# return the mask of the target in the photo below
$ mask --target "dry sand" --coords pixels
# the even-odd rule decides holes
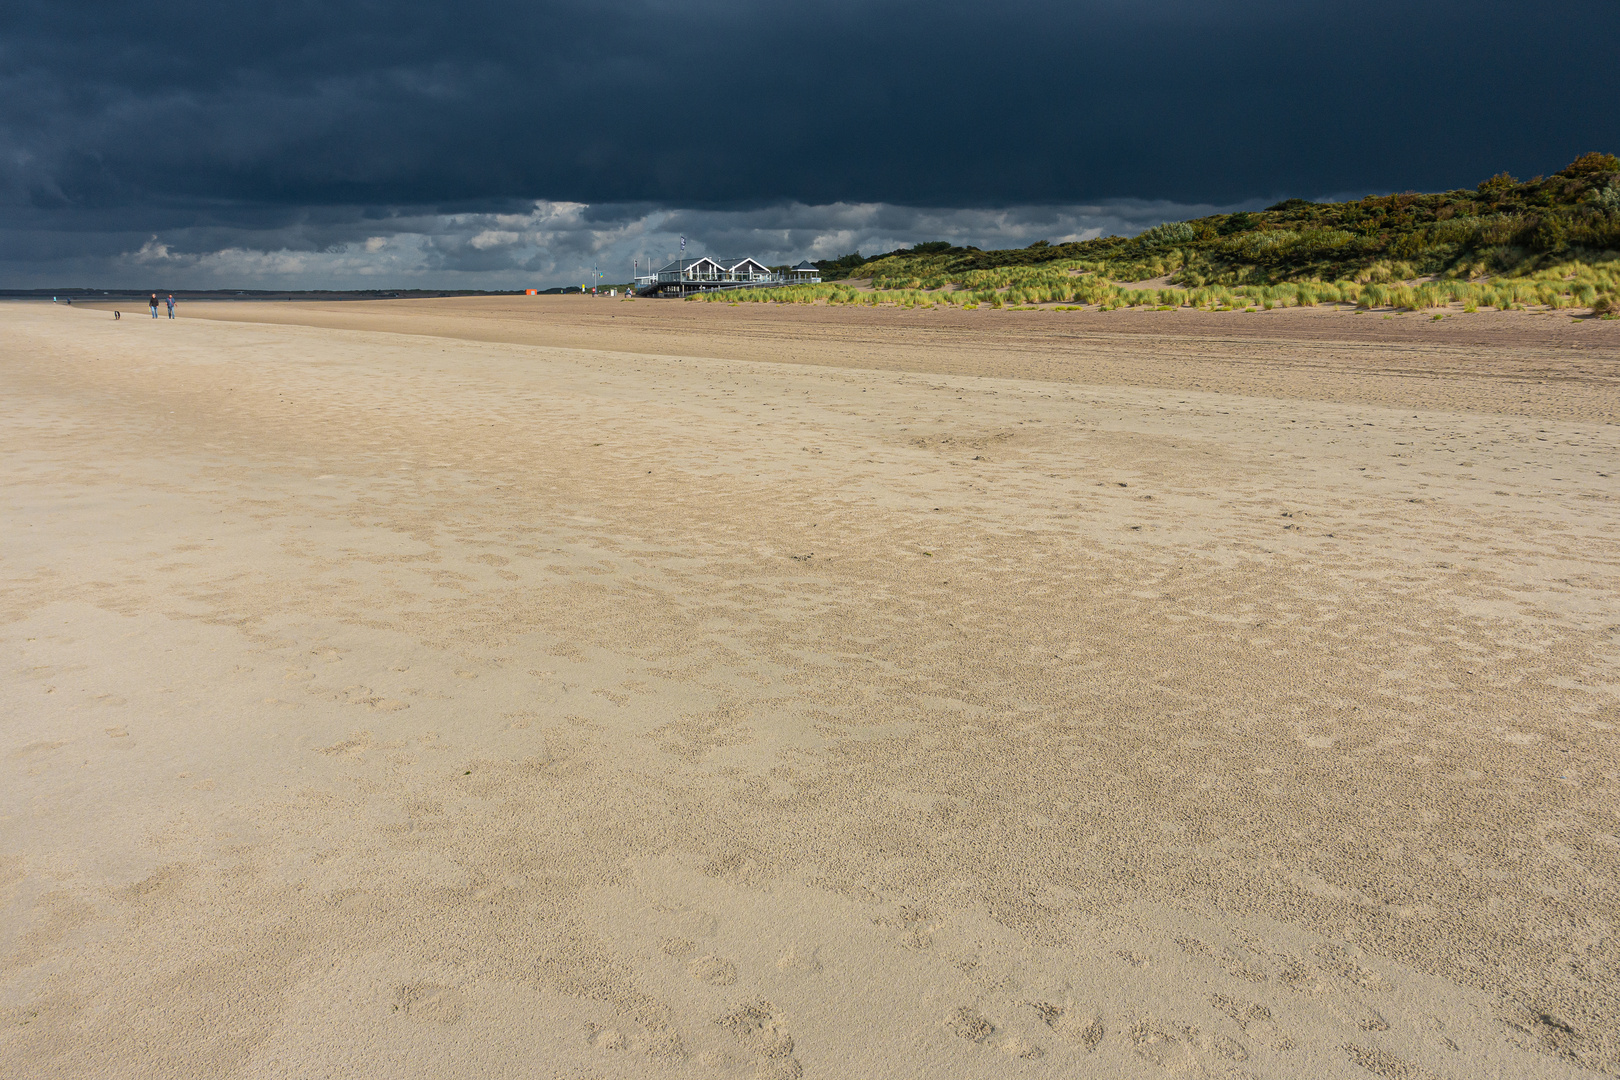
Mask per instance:
[[[1511,313],[1444,320],[1307,311],[1243,315],[855,311],[528,299],[184,307],[177,322],[34,304],[0,305],[0,761],[0,1074],[33,1077],[1570,1077],[1620,1071],[1619,754],[1620,325]]]

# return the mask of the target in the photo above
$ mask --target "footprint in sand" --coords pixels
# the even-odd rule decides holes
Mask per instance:
[[[435,1022],[448,1025],[456,1023],[461,1019],[465,1006],[465,996],[457,988],[429,983],[414,983],[400,986],[396,990],[393,1010],[419,1020]]]
[[[399,711],[409,708],[408,704],[395,699],[385,698],[373,692],[369,686],[356,684],[345,688],[333,698],[348,704],[365,706],[375,711]]]
[[[319,748],[318,752],[330,756],[342,755],[349,756],[358,756],[374,745],[372,733],[368,731],[360,731],[339,742],[327,747]]]
[[[760,1000],[715,1019],[715,1023],[729,1031],[749,1054],[754,1056],[761,1067],[757,1075],[774,1080],[797,1080],[803,1073],[802,1066],[792,1055],[795,1043],[770,1001]]]
[[[114,895],[122,899],[138,902],[169,901],[178,896],[185,888],[193,876],[192,865],[184,863],[172,863],[159,867],[145,878],[115,891]]]
[[[1101,1016],[1090,1010],[1079,1009],[1071,1005],[1060,1005],[1042,1002],[1034,1005],[1035,1010],[1046,1025],[1063,1041],[1072,1045],[1082,1046],[1089,1052],[1095,1051],[1105,1035],[1105,1029]]]
[[[1344,1049],[1350,1060],[1364,1069],[1386,1080],[1439,1080],[1438,1074],[1380,1049],[1347,1044]]]
[[[1136,1055],[1169,1071],[1197,1073],[1220,1061],[1234,1063],[1248,1060],[1248,1052],[1242,1045],[1224,1035],[1209,1035],[1192,1026],[1179,1021],[1148,1017],[1137,1019],[1131,1026],[1128,1033]]]
[[[819,972],[822,967],[819,957],[819,947],[808,947],[792,944],[782,953],[777,962],[778,969],[785,972],[792,971],[812,973]]]
[[[1278,1028],[1270,1009],[1255,1002],[1242,1001],[1219,994],[1213,994],[1210,999],[1211,1004],[1219,1011],[1235,1021],[1244,1035],[1280,1051],[1290,1050],[1296,1044],[1292,1038]]]
[[[1445,1034],[1446,1026],[1445,1022],[1437,1016],[1427,1014],[1424,1018],[1425,1026],[1440,1045],[1447,1051],[1456,1052],[1461,1049],[1455,1041]]]
[[[687,966],[689,973],[698,980],[714,986],[728,986],[737,982],[738,974],[736,966],[728,960],[709,953],[691,960]]]
[[[52,751],[68,744],[68,740],[57,740],[55,741],[40,741],[32,743],[12,752],[10,756],[14,759],[21,758],[34,754]]]
[[[1010,1056],[1023,1060],[1034,1060],[1045,1056],[1045,1051],[1041,1046],[1019,1036],[1012,1036],[999,1044],[999,1049]]]
[[[1394,985],[1382,974],[1363,968],[1340,948],[1320,945],[1313,950],[1323,971],[1362,989],[1378,992],[1387,992],[1394,989]]]
[[[946,1027],[958,1037],[974,1043],[986,1043],[997,1030],[993,1023],[974,1008],[965,1005],[957,1008],[946,1021]]]

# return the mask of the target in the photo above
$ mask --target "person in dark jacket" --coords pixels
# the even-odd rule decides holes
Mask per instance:
[[[158,318],[158,307],[159,303],[157,294],[154,293],[150,295],[149,304],[151,316],[154,320]]]

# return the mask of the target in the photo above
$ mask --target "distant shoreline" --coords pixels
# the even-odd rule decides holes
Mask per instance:
[[[580,295],[583,291],[577,286],[546,288],[530,295],[527,289],[496,290],[404,289],[357,290],[249,290],[227,289],[200,290],[162,289],[93,289],[89,288],[43,289],[0,289],[0,300],[50,300],[54,298],[99,302],[146,301],[154,291],[161,297],[174,296],[177,301],[335,301],[399,299],[414,300],[435,298]],[[604,293],[611,288],[623,289],[627,286],[604,283],[601,287]]]
[[[451,297],[525,295],[525,290],[248,290],[99,289],[56,289],[0,290],[0,299],[45,300],[56,298],[91,301],[145,301],[155,290],[161,298],[173,295],[177,300],[204,301],[320,300],[325,301],[397,299],[421,299]]]

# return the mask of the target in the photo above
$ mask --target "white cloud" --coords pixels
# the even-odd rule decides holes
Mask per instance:
[[[472,247],[482,250],[516,243],[523,238],[522,234],[510,231],[491,230],[485,229],[469,241]]]
[[[167,288],[506,288],[546,287],[587,281],[594,265],[607,281],[628,281],[635,269],[664,264],[678,253],[680,236],[688,237],[688,255],[750,255],[771,265],[834,257],[858,250],[870,255],[932,239],[987,249],[1022,247],[1040,239],[1063,242],[1111,234],[1130,235],[1167,220],[1179,220],[1234,208],[1122,200],[1103,204],[993,208],[920,208],[881,203],[788,204],[745,210],[671,209],[538,201],[525,213],[397,214],[350,221],[338,210],[317,221],[264,230],[180,230],[146,239],[139,247],[97,264],[107,286],[129,285],[159,268]],[[76,280],[89,281],[91,276],[75,271]]]

